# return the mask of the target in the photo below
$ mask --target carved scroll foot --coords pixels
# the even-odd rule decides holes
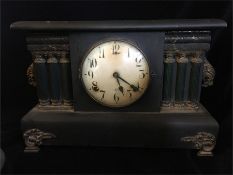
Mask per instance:
[[[41,131],[42,130],[37,129],[33,128],[35,129],[26,130],[28,131],[24,132],[24,135],[23,135],[26,147],[25,148],[24,152],[38,152],[40,150],[39,146],[41,145],[43,140],[46,139],[51,139],[57,137],[54,134]]]
[[[197,134],[193,136],[189,136],[181,138],[181,141],[188,142],[189,142],[193,143],[195,148],[199,150],[197,154],[197,156],[213,156],[212,150],[214,149],[216,142],[215,136],[209,133],[205,132],[198,132]]]

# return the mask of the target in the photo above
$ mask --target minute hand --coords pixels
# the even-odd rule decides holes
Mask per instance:
[[[131,84],[119,76],[117,77],[126,83],[126,84],[130,85],[130,86],[133,90],[134,91],[138,91],[139,89],[139,88],[135,86],[132,84]]]

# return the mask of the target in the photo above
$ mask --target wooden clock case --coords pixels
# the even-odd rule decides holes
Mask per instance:
[[[38,152],[40,145],[106,146],[129,147],[174,148],[199,149],[198,156],[211,156],[215,145],[218,132],[218,123],[199,102],[201,87],[201,81],[205,81],[204,85],[212,84],[208,77],[213,69],[206,59],[205,54],[210,47],[211,30],[226,27],[226,23],[222,20],[212,19],[202,19],[200,20],[162,20],[140,21],[57,21],[26,21],[13,23],[10,28],[30,31],[27,39],[29,51],[33,54],[34,69],[28,72],[35,72],[29,76],[32,80],[34,73],[36,79],[38,92],[39,104],[22,118],[22,129],[26,147],[25,152]],[[131,106],[120,109],[112,109],[104,107],[90,99],[84,91],[79,76],[80,64],[85,53],[96,43],[109,38],[125,39],[134,42],[148,57],[151,70],[151,84],[144,97]],[[190,53],[196,55],[190,58]],[[185,63],[187,67],[183,69]],[[175,67],[171,68],[174,63]]]

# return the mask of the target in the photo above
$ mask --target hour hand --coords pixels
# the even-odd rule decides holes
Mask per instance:
[[[118,77],[117,80],[119,87],[118,89],[120,90],[123,95],[124,95],[124,90],[122,86],[120,85]]]
[[[118,89],[120,90],[123,95],[124,95],[124,90],[122,86],[121,86],[118,78],[115,74],[115,77],[113,74],[114,78],[116,78],[117,82],[119,86]]]
[[[122,86],[119,86],[119,89],[122,93],[124,96],[124,90]]]

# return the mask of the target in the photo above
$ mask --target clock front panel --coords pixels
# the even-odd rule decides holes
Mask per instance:
[[[164,33],[133,33],[84,33],[72,34],[70,37],[71,64],[72,72],[73,84],[74,104],[75,110],[80,111],[159,111],[162,91],[162,69]]]
[[[83,60],[82,69],[82,79],[84,87],[89,95],[91,97],[99,103],[105,106],[112,107],[124,107],[129,105],[133,103],[139,99],[143,95],[146,90],[149,83],[149,66],[145,57],[143,53],[137,48],[131,44],[124,41],[112,40],[99,44],[93,48]]]

